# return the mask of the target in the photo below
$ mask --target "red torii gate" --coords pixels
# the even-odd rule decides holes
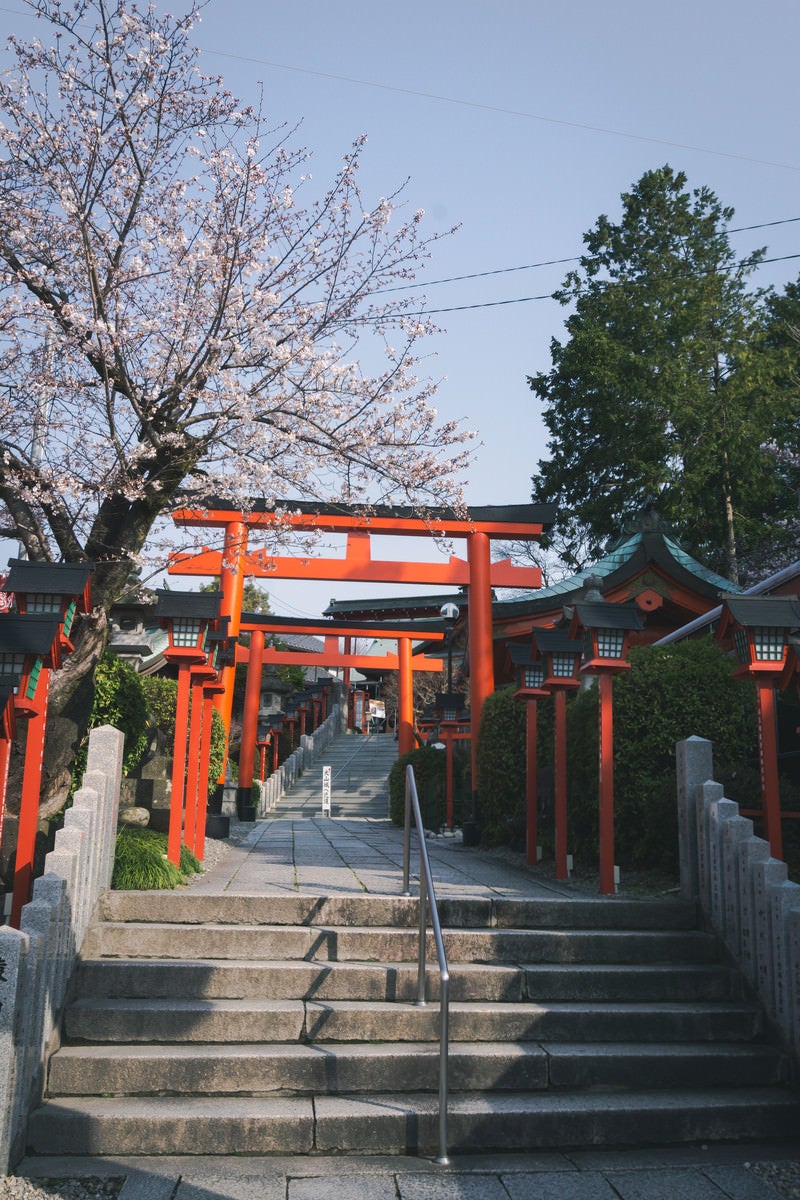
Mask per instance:
[[[248,778],[254,764],[261,674],[264,665],[315,666],[394,670],[399,672],[398,695],[398,749],[401,755],[414,747],[413,669],[440,672],[444,667],[443,659],[427,657],[414,666],[412,640],[431,642],[444,641],[447,627],[441,622],[421,621],[379,622],[277,617],[271,614],[242,613],[239,632],[250,632],[250,646],[236,646],[236,664],[246,663],[248,667],[240,756],[240,777]],[[285,650],[265,643],[265,635],[290,633],[325,637],[324,652]],[[353,653],[349,647],[352,639],[379,638],[397,641],[397,652],[378,656]],[[344,648],[340,647],[340,639],[344,639]]]
[[[468,614],[471,710],[473,731],[473,776],[477,777],[475,757],[482,705],[494,689],[491,602],[492,587],[537,588],[542,584],[539,568],[513,566],[508,559],[491,563],[490,539],[537,540],[556,517],[555,505],[472,506],[462,512],[449,508],[419,510],[403,506],[378,505],[367,510],[353,506],[282,500],[270,508],[264,500],[254,500],[247,510],[233,508],[213,499],[202,507],[177,510],[172,516],[178,526],[223,528],[223,548],[174,554],[168,569],[170,574],[219,576],[222,594],[221,615],[229,618],[229,633],[233,638],[239,633],[245,577],[310,579],[468,586],[470,599]],[[248,549],[249,531],[277,531],[283,527],[299,532],[346,533],[347,543],[345,558],[275,556],[262,549]],[[406,536],[467,540],[467,560],[451,556],[446,564],[372,560],[371,535]],[[229,730],[233,695],[233,668],[228,668],[217,706]],[[399,659],[411,653],[410,638],[405,646],[399,642]]]

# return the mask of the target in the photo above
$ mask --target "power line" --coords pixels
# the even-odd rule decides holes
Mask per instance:
[[[800,172],[800,165],[762,159],[747,155],[713,149],[591,124],[563,119],[456,97],[383,83],[266,60],[250,56],[240,55],[227,51],[206,49],[199,47],[202,53],[289,72],[317,77],[412,97],[427,99],[456,106],[507,115],[527,120],[653,144],[719,157]],[[1,11],[22,15],[18,10],[2,8]]]
[[[458,106],[512,116],[523,119],[643,142],[761,165],[770,166],[800,172],[800,165],[760,159],[745,155],[711,149],[630,132],[532,113],[440,94],[416,90],[338,74],[294,66],[218,50],[203,50],[204,53],[275,69],[318,77]]]
[[[499,275],[580,261],[581,256],[572,256],[557,259],[545,260],[533,263],[445,277],[424,282],[416,282],[378,290],[381,294],[429,287],[447,283],[465,281]],[[800,216],[727,229],[728,234],[767,228],[800,222]],[[780,260],[770,259],[764,261],[771,262]]]
[[[408,313],[402,313],[403,318],[410,317],[421,317],[507,305],[554,299],[553,292],[539,295],[514,298],[434,309],[426,309]],[[758,265],[800,259],[800,253],[798,253],[759,260]],[[396,320],[397,313],[374,318],[375,321],[386,320]]]

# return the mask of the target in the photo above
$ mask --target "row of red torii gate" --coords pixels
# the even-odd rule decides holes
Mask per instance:
[[[352,650],[352,640],[368,636],[397,639],[397,651],[382,662],[399,673],[399,748],[402,753],[414,745],[412,644],[422,635],[429,644],[444,640],[445,627],[434,622],[368,623],[321,618],[300,624],[299,631],[324,637],[324,655],[288,654],[265,644],[278,618],[242,616],[243,585],[248,577],[444,584],[470,588],[469,622],[472,712],[475,721],[493,688],[491,587],[539,587],[539,571],[490,561],[492,538],[538,539],[555,515],[550,506],[491,507],[456,511],[377,506],[366,512],[349,506],[288,502],[273,508],[256,500],[244,510],[208,501],[172,514],[178,526],[222,530],[218,548],[175,554],[168,567],[170,574],[220,578],[220,590],[216,594],[163,592],[155,611],[171,634],[169,655],[178,666],[178,704],[168,846],[169,859],[178,863],[182,839],[192,848],[199,846],[205,821],[212,704],[218,709],[229,739],[236,663],[249,664],[244,743],[255,749],[260,675],[266,663],[356,668],[365,661]],[[11,925],[19,927],[21,911],[31,894],[46,733],[50,674],[71,651],[74,622],[90,612],[92,564],[13,561],[0,589],[0,841],[3,845],[10,758],[19,720],[25,721],[25,748],[14,855]],[[370,539],[376,535],[467,540],[467,560],[451,557],[447,563],[381,562],[372,558]],[[347,544],[344,558],[278,556],[250,545],[255,534],[277,535],[281,527],[297,533],[346,534]],[[186,616],[193,607],[209,605],[214,609],[203,622]],[[422,659],[416,669],[442,670],[442,660]],[[235,646],[232,656],[215,655],[215,646]],[[236,638],[249,631],[250,646],[239,645]]]
[[[249,646],[236,645],[235,664],[248,664],[241,756],[251,767],[255,748],[260,674],[266,665],[324,666],[333,669],[382,669],[398,671],[397,731],[400,755],[414,747],[413,670],[443,671],[443,659],[413,655],[414,642],[442,643],[449,632],[444,621],[372,621],[325,618],[302,620],[241,612],[246,578],[315,580],[466,587],[469,595],[468,634],[471,720],[477,731],[484,702],[494,689],[492,625],[492,588],[540,588],[542,572],[534,566],[515,566],[509,560],[491,561],[491,540],[537,541],[553,523],[556,508],[549,505],[521,505],[419,510],[382,504],[367,511],[351,506],[293,502],[271,508],[257,501],[246,509],[233,509],[218,502],[172,514],[178,526],[222,530],[220,546],[174,555],[168,569],[171,575],[217,577],[220,581],[220,614],[231,640],[249,632]],[[372,556],[372,538],[386,536],[466,541],[466,559],[452,555],[445,562],[380,560]],[[275,534],[280,527],[298,533],[347,535],[344,557],[274,555],[251,544],[258,535]],[[289,626],[293,633],[323,638],[324,654],[282,650],[266,643],[268,635],[285,633]],[[223,668],[215,703],[226,729],[230,730],[235,665]],[[379,659],[354,652],[353,644],[366,638],[396,641],[396,651]]]

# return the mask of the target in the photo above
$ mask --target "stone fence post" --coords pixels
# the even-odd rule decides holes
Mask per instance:
[[[800,1063],[800,886],[788,880],[786,864],[771,857],[769,843],[753,834],[753,822],[741,816],[737,803],[725,798],[722,786],[713,781],[713,767],[710,743],[698,737],[677,744],[679,845],[682,895],[698,901],[706,924],[720,936],[760,1000],[778,1033]]]
[[[47,1056],[57,1045],[64,1002],[75,962],[101,891],[109,887],[113,868],[124,738],[120,731],[107,726],[91,730],[86,773],[55,839],[54,849],[46,856],[43,875],[34,881],[31,901],[22,908],[20,931],[0,925],[0,1175],[7,1174],[23,1152],[28,1113],[41,1099]]]

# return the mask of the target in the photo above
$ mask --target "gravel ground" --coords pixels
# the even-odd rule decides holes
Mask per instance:
[[[124,1177],[105,1178],[91,1177],[80,1179],[58,1179],[33,1181],[25,1178],[13,1176],[0,1177],[0,1200],[116,1200],[124,1181]]]
[[[112,1178],[87,1177],[82,1179],[56,1179],[35,1181],[20,1177],[0,1177],[0,1200],[116,1200],[125,1178],[116,1177]],[[779,1195],[787,1200],[800,1200],[800,1160],[796,1161],[762,1162],[747,1164],[754,1173],[773,1186]]]
[[[800,1160],[777,1162],[762,1162],[749,1164],[754,1173],[773,1186],[780,1195],[790,1200],[800,1200]]]

